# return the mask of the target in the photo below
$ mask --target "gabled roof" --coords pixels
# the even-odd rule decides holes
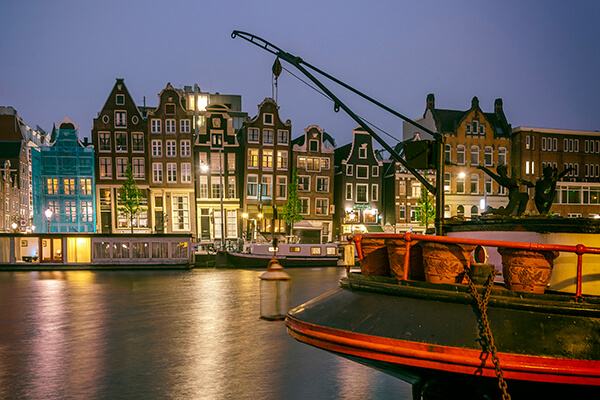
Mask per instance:
[[[437,130],[440,134],[452,133],[456,133],[457,128],[470,112],[475,110],[484,116],[485,119],[491,124],[494,135],[501,136],[509,136],[511,129],[507,121],[503,111],[502,99],[496,99],[494,103],[494,113],[483,112],[479,106],[479,101],[477,97],[473,97],[470,108],[464,111],[456,110],[441,109],[435,108],[435,99],[433,94],[427,95],[427,106],[424,114],[424,118],[428,109],[431,110]]]

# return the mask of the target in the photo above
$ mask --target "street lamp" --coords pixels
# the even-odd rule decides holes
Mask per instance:
[[[53,211],[49,208],[45,210],[45,214],[47,221],[47,232],[50,233],[50,220],[53,214]]]

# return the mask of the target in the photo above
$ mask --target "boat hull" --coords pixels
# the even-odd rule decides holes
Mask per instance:
[[[349,274],[349,278],[342,279],[340,288],[290,311],[286,321],[288,332],[297,340],[328,350],[371,366],[413,383],[422,382],[427,379],[463,381],[465,385],[491,386],[497,388],[495,370],[490,354],[484,351],[481,344],[478,315],[474,302],[465,285],[441,284],[409,281],[399,282],[391,278],[363,276],[359,274]],[[573,297],[564,295],[515,293],[499,286],[492,291],[489,303],[488,316],[504,377],[516,388],[527,389],[537,386],[547,389],[555,386],[590,390],[596,391],[600,384],[600,305],[596,297],[576,302]]]
[[[322,267],[337,266],[338,256],[321,257],[309,256],[278,256],[275,257],[283,267],[287,268],[294,267]],[[266,268],[270,260],[274,258],[272,255],[266,255],[226,252],[226,266],[237,268]]]

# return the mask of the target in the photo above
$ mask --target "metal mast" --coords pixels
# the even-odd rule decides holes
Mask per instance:
[[[234,30],[231,35],[232,39],[238,37],[258,46],[293,65],[323,91],[328,97],[334,101],[334,110],[338,111],[340,107],[356,122],[372,136],[395,160],[399,162],[421,182],[429,192],[436,196],[436,234],[442,235],[442,225],[444,202],[444,192],[443,188],[444,170],[443,154],[444,146],[444,137],[438,133],[430,130],[350,86],[327,73],[306,62],[301,58],[284,51],[271,43],[255,35],[246,32]],[[401,119],[430,134],[434,138],[437,147],[436,164],[436,183],[435,187],[415,169],[410,167],[404,159],[390,146],[369,126],[322,83],[306,69],[308,68],[319,74]]]

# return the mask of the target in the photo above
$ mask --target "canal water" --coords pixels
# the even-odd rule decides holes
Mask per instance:
[[[189,271],[79,271],[57,272],[0,272],[0,399],[359,399],[411,399],[410,385],[375,370],[296,341],[288,335],[282,321],[270,322],[259,319],[259,277],[265,270],[230,270],[196,269]],[[337,281],[345,272],[344,268],[331,267],[322,269],[294,268],[285,269],[292,277],[292,306],[297,305],[337,287]]]

